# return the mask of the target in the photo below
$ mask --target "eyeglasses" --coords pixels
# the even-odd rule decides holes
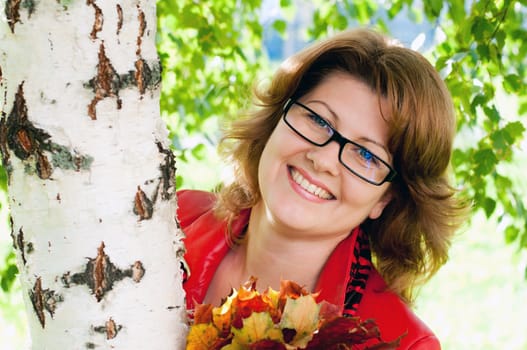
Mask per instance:
[[[373,153],[365,147],[344,137],[329,124],[325,119],[308,107],[295,100],[289,99],[284,106],[284,111],[283,118],[286,124],[297,134],[305,140],[316,146],[322,147],[333,141],[337,142],[340,146],[338,158],[341,164],[345,167],[352,173],[368,183],[379,186],[386,182],[391,182],[395,177],[397,173],[388,163]]]

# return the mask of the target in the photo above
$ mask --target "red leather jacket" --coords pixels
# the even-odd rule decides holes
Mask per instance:
[[[187,252],[185,258],[190,270],[190,275],[184,284],[184,288],[187,294],[187,308],[192,309],[195,303],[202,303],[210,282],[219,264],[230,248],[225,239],[226,226],[225,222],[218,220],[212,212],[216,199],[214,194],[200,191],[184,190],[178,192],[178,203],[179,207],[177,213],[180,224],[186,236],[185,243]],[[373,318],[379,327],[382,338],[388,342],[406,333],[401,342],[399,349],[404,350],[440,350],[440,343],[431,331],[410,309],[397,295],[386,290],[386,283],[373,267],[357,310],[357,316],[364,320]],[[350,256],[355,243],[356,235],[355,230],[337,246],[324,267],[317,283],[317,290],[320,290],[320,298],[339,306],[343,308],[344,302],[345,290],[349,277]],[[242,232],[247,223],[250,211],[243,211],[232,227],[234,233]]]

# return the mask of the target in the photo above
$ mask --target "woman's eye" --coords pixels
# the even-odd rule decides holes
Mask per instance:
[[[308,114],[308,116],[313,123],[322,128],[326,128],[330,127],[328,122],[318,115],[316,114]]]
[[[359,148],[359,153],[362,158],[366,160],[371,160],[373,157],[372,153],[367,150],[368,149],[361,148],[360,150]]]
[[[369,164],[376,165],[378,165],[379,162],[375,156],[369,150],[364,148],[360,148],[358,151],[358,153],[361,158],[361,159]]]

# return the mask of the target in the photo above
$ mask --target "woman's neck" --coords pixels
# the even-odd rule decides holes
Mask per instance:
[[[240,260],[244,266],[241,279],[253,276],[258,279],[257,285],[258,289],[263,290],[270,286],[274,289],[279,290],[281,280],[292,280],[313,292],[319,275],[331,253],[342,238],[330,238],[323,240],[305,238],[299,231],[298,235],[291,234],[290,230],[282,232],[287,229],[281,227],[270,220],[262,205],[256,205],[251,212],[247,234],[247,240],[244,245],[239,247]]]

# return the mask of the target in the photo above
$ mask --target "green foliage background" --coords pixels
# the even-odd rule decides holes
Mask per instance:
[[[525,151],[525,128],[527,124],[527,83],[526,78],[527,58],[527,0],[476,1],[404,0],[386,1],[358,0],[310,0],[315,9],[311,23],[305,34],[306,41],[322,38],[333,32],[357,25],[373,26],[389,33],[390,21],[398,16],[407,16],[416,23],[424,21],[431,23],[436,33],[434,46],[424,53],[443,76],[453,96],[458,116],[458,137],[452,163],[457,183],[473,201],[475,211],[495,222],[506,242],[517,250],[527,250],[527,213],[525,196],[526,180],[519,171],[510,171]],[[218,180],[219,174],[210,170],[210,163],[219,168],[220,162],[211,155],[218,137],[218,123],[233,117],[251,102],[250,92],[255,81],[269,77],[272,65],[263,47],[264,28],[260,20],[262,0],[221,0],[209,1],[177,0],[158,0],[158,48],[164,69],[161,104],[162,114],[167,123],[178,160],[178,186],[193,187],[208,186]],[[0,298],[0,310],[9,310],[9,298],[17,271],[13,252],[9,249],[0,249]],[[300,9],[290,0],[279,0],[281,15],[271,26],[287,40],[288,24]],[[6,198],[7,184],[6,174],[0,166],[0,221],[0,227],[8,227]],[[527,277],[527,269],[522,265],[523,272]],[[3,111],[3,117],[10,111]]]

